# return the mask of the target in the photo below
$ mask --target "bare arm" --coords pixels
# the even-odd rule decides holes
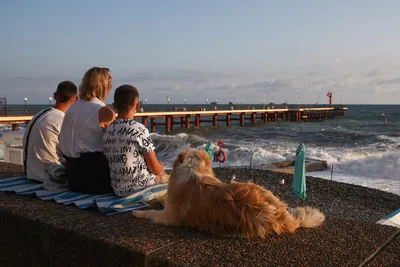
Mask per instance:
[[[150,172],[156,175],[159,175],[163,173],[164,172],[163,165],[159,162],[157,158],[154,150],[150,152],[144,154],[144,158],[146,162],[147,167]]]
[[[106,128],[115,120],[116,116],[115,112],[109,107],[107,106],[105,106],[100,109],[98,114],[99,122],[101,128]]]

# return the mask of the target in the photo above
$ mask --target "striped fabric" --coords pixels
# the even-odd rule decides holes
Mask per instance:
[[[377,222],[378,224],[394,226],[395,227],[400,228],[400,208],[395,211],[394,211],[386,216],[382,219]]]
[[[80,209],[96,208],[104,215],[108,216],[116,214],[145,208],[149,206],[149,202],[157,199],[156,196],[160,196],[167,193],[167,183],[160,184],[146,187],[140,189],[128,196],[123,198],[119,198],[113,194],[105,194],[101,195],[87,194],[77,192],[59,191],[51,191],[44,188],[42,183],[31,180],[24,176],[19,177],[13,177],[5,179],[0,179],[0,191],[5,192],[14,192],[19,195],[29,195],[33,194],[40,199],[45,200],[53,200],[61,204],[68,205],[73,204]]]

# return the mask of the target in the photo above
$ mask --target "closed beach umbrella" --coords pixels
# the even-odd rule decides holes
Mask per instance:
[[[293,194],[303,200],[307,199],[306,198],[306,187],[305,166],[305,147],[303,143],[301,143],[298,147],[296,151],[295,165],[294,170],[294,176],[292,184]]]
[[[206,146],[205,148],[206,152],[209,154],[211,161],[213,158],[213,145],[211,141],[209,141]]]

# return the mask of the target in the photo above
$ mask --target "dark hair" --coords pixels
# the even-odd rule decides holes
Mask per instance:
[[[118,112],[124,112],[134,107],[135,101],[137,99],[139,99],[139,94],[138,90],[134,86],[128,85],[122,85],[116,89],[114,95],[114,100],[115,106]]]
[[[77,87],[73,82],[69,81],[64,81],[60,83],[59,83],[57,87],[56,94],[57,92],[57,101],[61,103],[65,103],[69,101],[73,98],[77,96],[77,91],[78,91]]]

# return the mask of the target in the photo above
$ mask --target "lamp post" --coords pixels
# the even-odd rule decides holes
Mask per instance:
[[[209,99],[206,97],[205,100],[206,104],[208,104]]]
[[[241,100],[242,104],[244,104],[244,100]]]
[[[238,100],[236,100],[236,106],[238,104]]]
[[[147,99],[144,99],[144,104],[147,104]]]
[[[49,99],[49,105],[51,106],[52,97],[47,98]]]
[[[27,112],[27,104],[28,98],[25,97],[24,99],[25,105],[25,115]]]
[[[187,99],[185,97],[184,102],[185,106],[187,103]]]
[[[298,91],[297,90],[297,94],[298,100],[297,98],[298,102],[297,100],[298,104],[298,109],[300,106],[300,96]]]
[[[170,100],[171,101],[169,96],[167,96],[167,100],[168,104],[170,104]]]

